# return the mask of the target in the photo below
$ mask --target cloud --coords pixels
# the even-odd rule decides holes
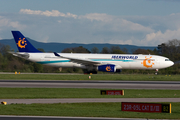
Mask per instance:
[[[26,9],[20,9],[19,13],[3,14],[0,13],[0,38],[9,38],[9,35],[12,39],[12,36],[9,31],[13,29],[21,30],[24,35],[40,42],[50,42],[73,43],[101,43],[124,44],[128,44],[141,46],[146,45],[157,46],[157,45],[172,39],[180,39],[180,35],[177,33],[180,33],[180,13],[175,13],[170,15],[164,16],[120,16],[110,15],[103,13],[91,13],[83,15],[75,15],[71,13],[66,13],[66,14],[56,10],[46,11]]]
[[[170,40],[180,38],[180,33],[179,35],[180,31],[180,28],[176,30],[167,30],[163,33],[160,31],[154,32],[146,35],[145,40],[145,42],[146,40],[148,44],[149,43],[153,44],[158,42],[159,44],[163,43],[168,41],[166,40]]]
[[[89,13],[91,14],[82,15],[77,18],[82,19],[88,19],[92,21],[94,20],[98,21],[109,22],[113,20],[113,16],[105,14],[106,13],[99,14],[101,13]]]
[[[111,41],[110,39],[108,43],[119,44],[129,44],[129,45],[133,43],[133,41],[131,40],[124,40],[116,39],[112,39]]]
[[[93,21],[98,21],[104,23],[103,25],[108,24],[112,26],[112,29],[116,30],[114,31],[119,30],[117,31],[122,30],[129,30],[144,31],[148,31],[152,32],[154,30],[150,29],[152,28],[146,27],[137,23],[132,22],[128,20],[121,18],[117,16],[108,15],[103,13],[104,14],[96,13],[90,13],[92,14],[87,14],[83,16],[84,15],[77,17],[80,19],[87,19]]]
[[[157,45],[172,39],[180,39],[180,13],[175,13],[177,14],[173,14],[165,16],[119,16],[113,16],[105,14],[88,14],[83,18],[89,19],[92,21],[102,21],[96,25],[98,31],[101,35],[102,38],[110,43],[130,44],[137,45],[157,46]],[[104,26],[108,26],[106,30]],[[108,36],[108,39],[103,36]],[[110,34],[107,33],[112,33]]]
[[[3,38],[7,39],[7,37],[9,34],[11,30],[21,30],[27,27],[26,26],[26,25],[19,23],[20,22],[15,20],[2,16],[0,16],[0,39],[5,39]]]
[[[7,27],[15,29],[22,29],[26,27],[26,25],[21,24],[17,21],[13,21],[4,17],[0,16],[0,29],[4,29],[2,28]]]
[[[120,29],[121,28],[122,29],[128,31],[132,31],[137,32],[141,31],[139,32],[150,32],[155,31],[149,27],[144,26],[140,24],[129,21],[125,19],[119,19],[117,22],[117,26],[115,27],[119,27],[117,28],[115,29],[119,29],[118,28]],[[119,22],[119,26],[118,24]]]
[[[77,15],[69,13],[65,14],[60,12],[57,10],[47,11],[49,10],[44,11],[36,10],[25,9],[21,9],[20,12],[21,13],[26,14],[37,15],[41,15],[49,17],[51,16],[52,17],[68,17],[77,18]]]

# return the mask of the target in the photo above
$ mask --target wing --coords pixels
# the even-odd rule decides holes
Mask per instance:
[[[102,63],[100,62],[98,62],[87,59],[74,58],[70,57],[66,57],[62,56],[55,52],[54,51],[54,55],[58,57],[68,59],[72,62],[85,65],[97,65]]]

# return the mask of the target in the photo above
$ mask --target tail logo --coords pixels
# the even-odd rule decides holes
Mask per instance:
[[[18,44],[17,42],[18,47],[22,48],[26,48],[25,47],[27,44],[24,37],[22,40],[20,37],[18,42]]]
[[[145,58],[142,63],[141,61],[141,64],[144,64],[142,65],[148,68],[153,68],[151,67],[155,64],[151,61],[154,61],[150,58],[152,58],[152,56],[149,58],[148,59],[145,55]]]
[[[109,66],[107,66],[106,69],[106,71],[111,71],[111,67]]]

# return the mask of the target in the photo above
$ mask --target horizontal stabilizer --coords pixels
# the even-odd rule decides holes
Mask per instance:
[[[15,56],[22,57],[20,58],[28,59],[30,55],[27,53],[19,52],[15,53],[17,52],[8,52],[14,55]]]

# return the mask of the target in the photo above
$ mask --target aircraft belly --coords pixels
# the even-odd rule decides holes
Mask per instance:
[[[129,65],[130,69],[143,69],[144,68],[141,63],[142,62],[137,61],[139,62],[132,62],[128,63],[131,65]]]
[[[129,62],[120,62],[119,64],[122,68],[123,69],[128,69],[130,65]]]
[[[46,65],[49,65],[57,67],[68,67],[66,68],[71,67],[75,67],[73,66],[77,63],[67,62],[69,63],[65,63],[61,62],[63,63],[50,63]]]

